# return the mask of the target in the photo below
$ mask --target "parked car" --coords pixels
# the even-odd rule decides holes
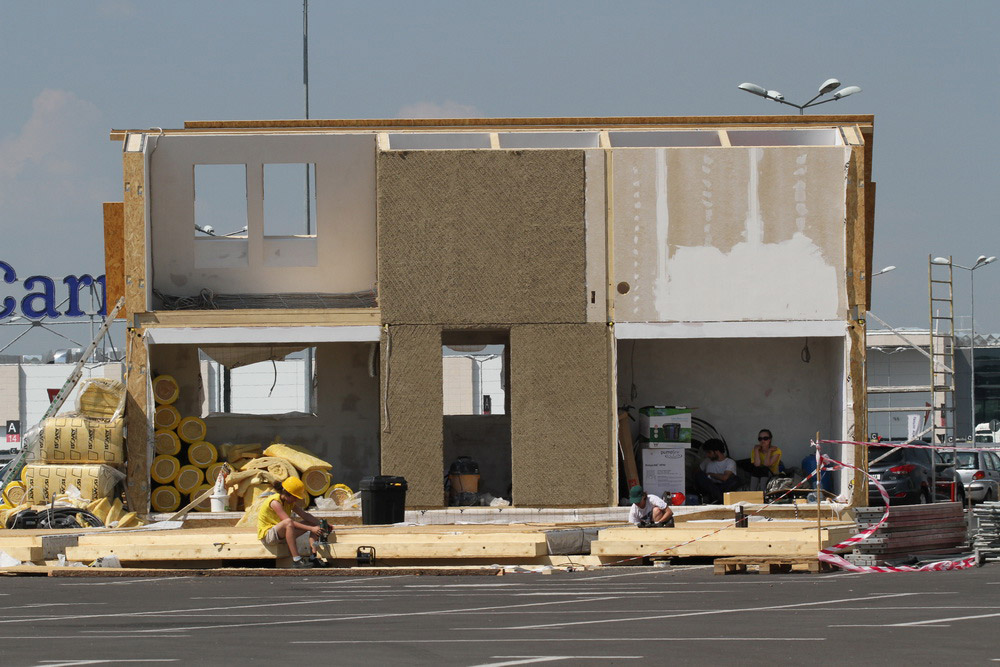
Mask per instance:
[[[900,505],[950,501],[965,502],[965,488],[954,468],[943,458],[936,458],[936,472],[932,475],[936,483],[933,496],[931,490],[932,479],[931,462],[931,450],[904,448],[893,450],[891,443],[884,446],[868,446],[869,473],[884,486],[890,498],[890,505]],[[876,506],[883,503],[877,488],[869,484],[869,504]]]
[[[957,460],[955,467],[965,487],[966,494],[973,502],[988,501],[994,501],[1000,499],[1000,457],[995,451],[989,451],[965,449],[959,449],[954,452]],[[944,452],[945,457],[950,465],[952,452]]]

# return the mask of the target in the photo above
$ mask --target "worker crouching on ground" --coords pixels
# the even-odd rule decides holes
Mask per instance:
[[[320,521],[300,506],[305,496],[305,486],[299,478],[290,477],[279,484],[275,484],[276,495],[269,502],[265,502],[259,507],[257,524],[258,538],[266,545],[271,546],[286,542],[293,560],[292,568],[310,568],[314,566],[313,560],[315,552],[314,543],[321,532]],[[308,549],[310,559],[304,559],[299,553]],[[303,521],[296,521],[291,517],[292,513],[297,514]],[[308,536],[308,543],[298,540],[304,536]]]
[[[639,527],[674,527],[673,512],[667,503],[661,498],[655,495],[645,493],[642,486],[637,485],[630,488],[630,500],[632,504],[629,514],[629,521]]]

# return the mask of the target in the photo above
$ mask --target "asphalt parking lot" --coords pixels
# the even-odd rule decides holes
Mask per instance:
[[[1000,641],[995,640],[1000,608],[1000,564],[991,563],[982,568],[952,572],[870,575],[848,573],[715,576],[709,566],[680,566],[672,568],[612,568],[591,572],[487,576],[287,577],[184,577],[119,579],[5,578],[0,589],[0,656],[4,665],[207,664],[269,663],[450,665],[591,664],[685,663],[694,664],[853,663],[875,661],[890,664],[1000,661]]]

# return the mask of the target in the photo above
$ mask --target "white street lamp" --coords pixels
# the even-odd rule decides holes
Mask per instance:
[[[974,309],[974,271],[996,261],[998,257],[980,255],[971,267],[955,264],[950,258],[936,257],[931,260],[933,264],[944,265],[950,265],[955,268],[965,269],[970,272],[970,363],[970,402],[971,436],[974,442],[976,421],[975,410],[976,405],[975,398],[975,332]]]
[[[848,86],[837,90],[841,85],[839,80],[832,78],[827,80],[819,87],[817,95],[801,105],[786,101],[784,95],[777,91],[768,89],[753,83],[745,82],[739,85],[738,88],[752,94],[797,108],[800,115],[804,114],[804,109],[821,104],[838,100],[862,91],[859,86]],[[817,101],[821,97],[833,93],[829,99]]]

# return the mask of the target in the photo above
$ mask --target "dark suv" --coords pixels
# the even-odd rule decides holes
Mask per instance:
[[[869,473],[884,486],[890,498],[890,505],[916,504],[932,502],[931,486],[932,482],[931,461],[931,450],[906,448],[893,450],[893,446],[889,444],[882,446],[868,446]],[[964,503],[964,485],[952,483],[958,479],[954,469],[942,461],[941,457],[937,457],[936,492],[933,496],[934,501],[949,501],[953,500]],[[884,504],[874,484],[869,484],[869,504],[875,506]]]

